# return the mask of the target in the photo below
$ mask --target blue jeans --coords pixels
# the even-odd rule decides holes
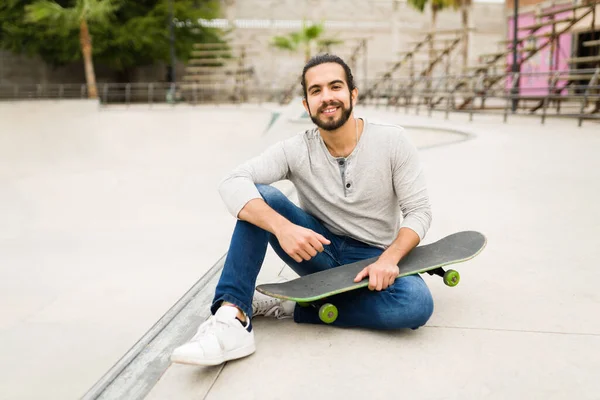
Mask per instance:
[[[321,222],[294,204],[279,190],[269,185],[257,185],[259,192],[268,205],[293,223],[312,230],[319,233],[331,241],[331,245],[324,245],[324,251],[307,261],[296,262],[281,248],[277,239],[273,234],[245,221],[238,221],[235,227],[229,249],[211,308],[211,313],[215,313],[223,300],[238,306],[248,317],[252,317],[252,300],[258,275],[264,260],[269,242],[280,258],[300,276],[381,255],[383,249],[371,246],[348,237],[335,235],[325,228]],[[339,316],[332,325],[342,327],[359,327],[375,329],[393,329],[408,328],[415,329],[425,324],[433,313],[433,298],[424,280],[418,274],[397,279],[394,284],[382,291],[372,291],[367,288],[352,291],[333,296],[327,300],[338,308]],[[313,307],[304,307],[296,306],[294,312],[294,320],[299,323],[322,323],[318,316],[318,310]]]

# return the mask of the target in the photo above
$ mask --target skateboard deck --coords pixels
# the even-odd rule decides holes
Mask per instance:
[[[433,243],[416,247],[398,263],[399,269],[398,278],[405,276],[426,272],[430,274],[442,276],[447,286],[456,286],[461,278],[458,272],[453,270],[444,271],[443,266],[464,262],[473,258],[483,250],[487,242],[486,238],[482,233],[474,231],[464,231],[449,235]],[[376,261],[378,257],[367,259],[300,277],[293,280],[281,283],[263,284],[256,287],[258,291],[269,296],[297,302],[302,305],[311,303],[341,293],[367,287],[369,280],[368,276],[359,282],[354,282],[354,278],[362,269]],[[330,303],[324,306],[334,307]]]

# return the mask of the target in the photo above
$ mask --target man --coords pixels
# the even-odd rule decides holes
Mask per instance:
[[[236,168],[220,185],[220,193],[229,211],[238,219],[211,309],[212,316],[198,329],[198,333],[188,342],[174,351],[171,361],[197,365],[213,365],[252,354],[255,349],[251,318],[257,315],[292,316],[297,323],[321,323],[316,309],[270,298],[255,291],[255,285],[269,242],[280,258],[297,273],[303,275],[377,256],[380,257],[356,276],[356,282],[368,277],[368,288],[337,295],[331,300],[339,309],[339,316],[333,324],[342,327],[362,327],[376,329],[418,328],[426,323],[433,311],[433,301],[427,286],[418,274],[398,279],[397,263],[423,239],[431,223],[431,211],[424,177],[415,147],[408,141],[401,127],[354,118],[353,110],[358,94],[350,68],[336,55],[320,55],[311,59],[304,68],[302,78],[303,104],[316,127],[272,146],[259,156]],[[301,208],[297,206],[269,183],[289,179],[296,186]]]

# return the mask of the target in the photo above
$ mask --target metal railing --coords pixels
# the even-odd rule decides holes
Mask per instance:
[[[263,86],[255,81],[244,83],[209,83],[179,82],[174,84],[157,82],[141,83],[97,83],[98,100],[102,106],[115,105],[148,104],[175,104],[179,103],[198,104],[229,104],[278,102],[285,92],[285,88]],[[87,84],[0,84],[0,101],[45,100],[84,99],[88,98]]]
[[[87,84],[0,84],[0,101],[6,101],[36,99],[83,99],[88,97]]]
[[[508,115],[539,115],[543,124],[548,117],[576,118],[581,126],[582,120],[600,120],[600,68],[594,69],[544,72],[438,76],[416,80],[408,77],[404,78],[390,79],[361,101],[374,106],[398,109],[403,108],[408,112],[412,108],[418,115],[424,108],[430,116],[435,111],[444,111],[447,118],[450,112],[465,112],[470,114],[470,119],[477,113],[502,113],[506,122]],[[517,106],[513,113],[512,107],[513,103]],[[487,83],[494,82],[493,86]]]
[[[509,115],[534,115],[540,117],[543,124],[548,117],[576,118],[581,126],[583,120],[600,120],[600,68],[553,72],[453,75],[426,77],[416,80],[412,78],[391,78],[382,83],[366,97],[360,97],[359,87],[359,102],[363,104],[394,109],[404,108],[406,113],[413,109],[418,114],[424,110],[429,115],[436,111],[444,111],[446,119],[451,112],[469,113],[470,121],[478,113],[501,113],[505,122]],[[98,83],[99,102],[101,106],[143,104],[151,106],[155,104],[233,104],[279,102],[286,93],[287,88],[261,85],[257,80],[243,83],[218,83],[180,82],[175,84],[165,83]],[[34,84],[30,85],[0,85],[0,101],[15,101],[33,99],[86,99],[88,94],[86,84],[57,84],[51,85]],[[360,83],[370,88],[372,82],[367,81]],[[513,103],[518,106],[512,111]],[[297,95],[303,94],[298,88]]]

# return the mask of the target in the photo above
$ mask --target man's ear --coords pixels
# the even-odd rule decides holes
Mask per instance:
[[[353,106],[357,106],[356,105],[358,98],[358,88],[355,87],[352,91],[352,102]]]
[[[310,113],[309,108],[305,97],[304,99],[303,97],[302,102],[302,103],[307,113],[310,115]]]

